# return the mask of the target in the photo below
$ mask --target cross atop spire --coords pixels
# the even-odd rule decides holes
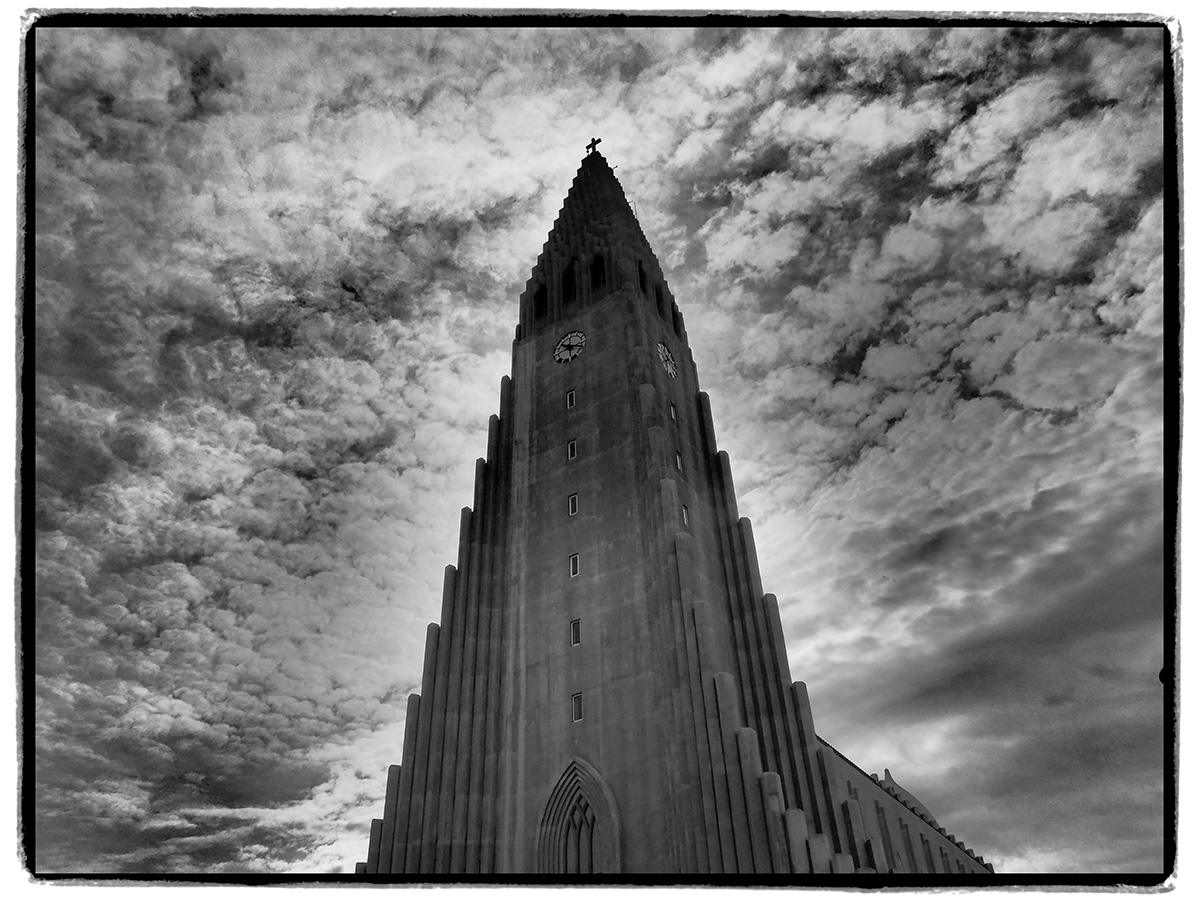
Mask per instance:
[[[588,156],[595,152],[595,148],[601,141],[601,139],[595,136],[588,145],[587,143]]]

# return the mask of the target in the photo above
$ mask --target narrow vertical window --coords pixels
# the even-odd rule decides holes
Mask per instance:
[[[673,328],[677,337],[682,337],[681,331],[682,329],[682,319],[677,307],[672,304],[672,312]]]
[[[562,296],[564,304],[570,303],[576,299],[576,290],[575,261],[572,259],[562,273]]]
[[[654,290],[657,310],[660,317],[665,319],[665,315],[664,300],[661,285],[656,284]]]
[[[606,280],[605,269],[605,261],[602,254],[596,254],[593,258],[590,267],[590,284],[593,289],[603,286]]]
[[[568,459],[575,459],[577,455],[577,444],[576,440],[569,440],[567,447],[567,455]]]
[[[543,318],[547,313],[547,291],[544,284],[539,284],[534,295],[534,319]]]
[[[686,505],[682,505],[682,519],[685,526],[689,524],[689,518],[688,509]]]
[[[670,403],[670,414],[672,420],[676,420],[676,407],[674,403]]]
[[[569,573],[570,577],[576,577],[579,573],[579,558],[578,554],[572,554],[569,558]]]
[[[574,693],[571,699],[571,709],[572,721],[576,722],[581,721],[583,717],[582,704],[582,693]]]
[[[575,404],[575,390],[569,390],[566,394],[566,407],[569,409],[574,408]]]
[[[570,644],[574,646],[581,644],[580,623],[580,619],[575,619],[570,622]]]
[[[643,294],[647,294],[647,277],[642,263],[639,259],[638,264],[638,273],[639,287]]]
[[[572,516],[576,515],[578,511],[578,494],[571,494],[568,498],[568,514]]]
[[[675,456],[675,461],[677,470],[682,471],[682,457],[680,453],[676,451]]]

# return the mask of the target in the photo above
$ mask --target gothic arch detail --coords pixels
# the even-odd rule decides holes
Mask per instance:
[[[619,820],[614,796],[598,772],[586,762],[576,757],[567,766],[552,791],[542,814],[537,841],[537,862],[539,874],[613,874],[621,872]]]

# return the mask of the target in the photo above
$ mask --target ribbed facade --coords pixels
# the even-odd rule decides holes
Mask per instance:
[[[557,876],[672,874],[986,873],[990,867],[937,826],[922,806],[891,780],[866,775],[816,736],[804,683],[792,683],[775,596],[763,592],[750,522],[738,514],[728,457],[717,445],[708,399],[700,389],[682,317],[618,182],[600,153],[587,155],[521,297],[511,376],[501,384],[500,413],[490,421],[487,459],[477,461],[474,504],[463,512],[457,566],[447,567],[440,624],[429,625],[421,693],[410,698],[401,764],[389,769],[383,819],[374,821],[363,874],[476,876],[524,873]]]

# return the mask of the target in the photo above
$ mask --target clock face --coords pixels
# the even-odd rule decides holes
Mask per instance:
[[[665,369],[672,378],[677,377],[678,371],[676,364],[672,355],[666,345],[661,342],[657,344],[658,353]]]
[[[582,352],[586,343],[586,335],[580,331],[573,331],[563,336],[556,345],[553,354],[555,361],[561,364],[571,361]]]

